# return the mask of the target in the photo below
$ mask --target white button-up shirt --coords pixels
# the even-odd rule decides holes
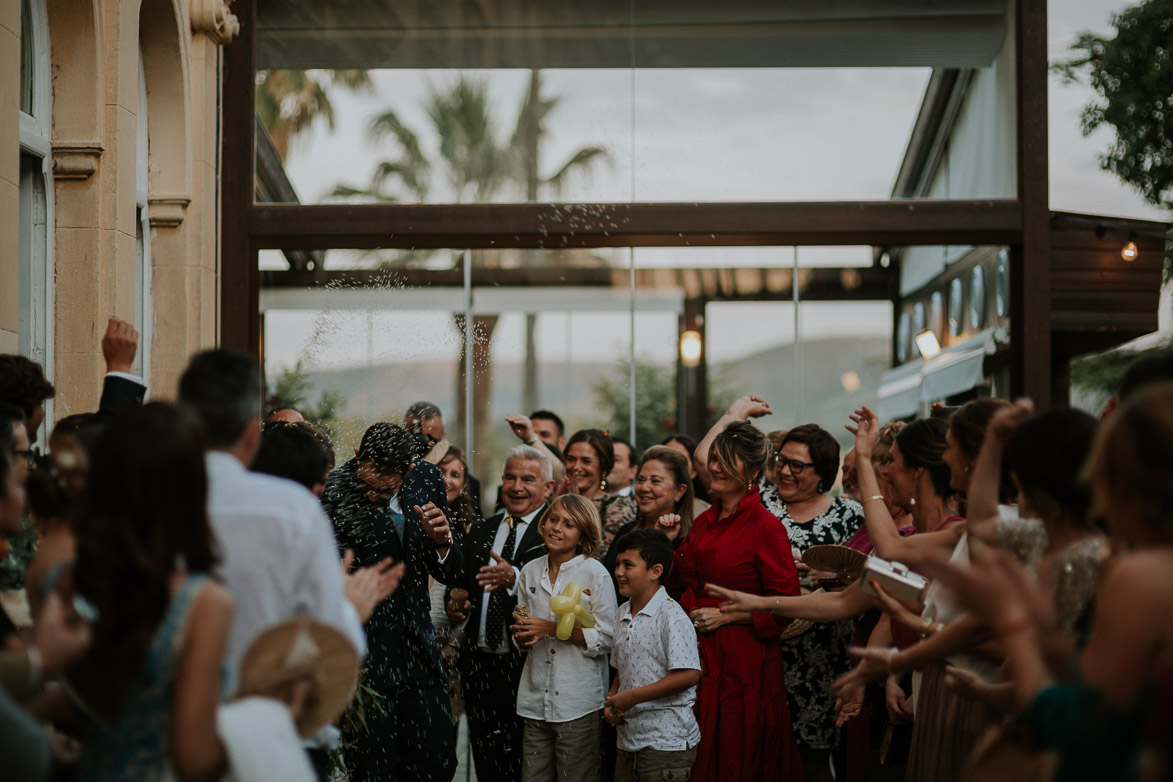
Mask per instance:
[[[566,722],[602,709],[609,687],[608,660],[617,605],[612,581],[605,568],[597,560],[579,555],[561,565],[555,584],[549,582],[547,555],[527,563],[522,570],[518,590],[518,603],[529,607],[532,616],[557,622],[557,617],[550,608],[550,598],[561,594],[568,584],[575,583],[582,589],[580,603],[591,611],[597,621],[593,628],[582,628],[586,647],[551,636],[544,638],[531,647],[522,672],[517,698],[517,713],[522,717],[550,722]]]
[[[208,474],[208,515],[219,545],[221,560],[217,570],[236,603],[226,648],[226,694],[235,692],[240,663],[253,639],[267,627],[291,619],[309,616],[342,632],[363,656],[366,651],[365,637],[359,617],[345,596],[339,555],[331,524],[316,497],[292,481],[248,471],[233,455],[213,450],[205,456]]]
[[[657,682],[674,670],[701,670],[700,660],[695,629],[682,607],[668,596],[665,588],[661,587],[633,618],[629,601],[618,610],[611,662],[618,672],[620,691],[638,688]],[[687,750],[700,742],[700,730],[694,715],[695,686],[673,695],[637,704],[625,713],[625,720],[618,726],[617,747],[631,753],[646,748],[665,751]]]

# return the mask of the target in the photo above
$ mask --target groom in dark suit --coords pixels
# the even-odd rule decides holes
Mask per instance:
[[[445,487],[438,467],[416,457],[414,442],[407,431],[391,423],[375,423],[364,433],[357,456],[331,473],[321,500],[333,523],[340,550],[352,549],[359,568],[388,558],[406,563],[406,571],[398,590],[377,605],[366,625],[369,651],[363,682],[380,695],[380,702],[365,709],[365,727],[345,756],[352,780],[451,780],[456,768],[455,745],[445,671],[429,614],[428,574],[448,585],[462,584],[464,555],[449,530]]]
[[[461,607],[449,602],[450,618],[466,622],[460,656],[463,692],[477,776],[481,780],[519,780],[521,775],[523,721],[516,713],[516,697],[525,656],[513,646],[508,630],[517,601],[516,590],[521,567],[547,551],[538,525],[546,507],[546,499],[553,490],[552,466],[545,454],[530,445],[519,445],[508,452],[502,478],[503,512],[473,526],[463,541],[468,565],[465,585],[470,597]]]

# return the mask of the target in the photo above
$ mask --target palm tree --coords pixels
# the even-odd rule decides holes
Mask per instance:
[[[392,142],[399,156],[377,163],[368,188],[337,185],[330,194],[336,198],[370,200],[382,202],[424,202],[435,184],[441,183],[456,203],[488,202],[501,195],[534,202],[546,192],[557,194],[572,174],[589,172],[596,164],[609,161],[609,154],[603,146],[583,146],[548,175],[542,175],[538,155],[549,117],[558,104],[558,97],[542,97],[540,71],[532,70],[528,88],[508,139],[500,136],[493,116],[486,81],[462,75],[446,89],[432,86],[425,107],[433,137],[439,142],[436,157],[429,159],[417,133],[391,109],[372,118],[369,133],[373,141]],[[472,370],[475,376],[472,409],[475,442],[484,442],[491,382],[489,366],[491,340],[499,315],[478,315],[473,318]],[[527,412],[536,405],[536,367],[534,337],[536,316],[527,313],[526,364],[524,396]],[[473,250],[471,262],[482,267],[500,267],[503,257],[516,258],[524,265],[535,265],[540,259],[534,251]],[[467,406],[464,383],[457,373],[458,418],[465,417]],[[484,454],[475,454],[475,472],[484,472]],[[465,326],[463,315],[454,318],[463,336]],[[464,366],[463,340],[459,365]]]
[[[306,130],[319,118],[324,119],[332,131],[334,127],[334,109],[327,91],[334,86],[357,91],[371,91],[373,84],[366,70],[307,71],[303,70],[270,70],[259,72],[256,93],[256,112],[268,131],[281,160],[286,159],[291,141]]]

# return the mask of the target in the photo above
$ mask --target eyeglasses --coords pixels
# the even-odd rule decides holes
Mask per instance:
[[[779,455],[776,460],[776,469],[780,470],[784,467],[788,467],[791,473],[796,476],[802,473],[806,468],[815,466],[814,463],[805,462],[793,459],[785,459]]]

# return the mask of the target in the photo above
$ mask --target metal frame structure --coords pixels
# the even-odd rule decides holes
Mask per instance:
[[[260,355],[262,323],[258,304],[262,278],[257,261],[261,249],[553,247],[871,245],[1003,244],[1011,249],[1012,392],[1046,402],[1052,399],[1051,295],[1048,193],[1046,0],[1016,0],[1017,124],[1018,198],[990,200],[903,200],[832,202],[720,203],[629,203],[558,206],[541,204],[343,205],[254,204],[256,119],[254,107],[257,0],[237,0],[233,7],[243,30],[239,40],[225,50],[223,90],[220,341],[224,345]],[[896,302],[895,269],[876,267],[861,270],[874,280],[868,290]],[[618,228],[592,230],[568,224],[569,215],[579,206],[593,214],[606,213]],[[277,273],[290,284],[322,283],[324,271],[267,273],[266,286],[277,284]],[[704,390],[700,383],[699,411],[703,414]]]

